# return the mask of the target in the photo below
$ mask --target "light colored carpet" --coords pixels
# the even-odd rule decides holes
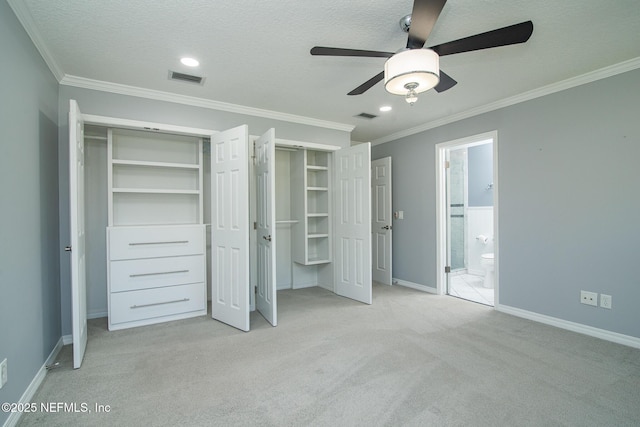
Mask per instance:
[[[400,287],[374,286],[374,305],[364,305],[317,288],[279,292],[279,325],[273,329],[256,312],[251,315],[252,332],[244,333],[205,317],[113,332],[106,331],[106,319],[90,320],[90,337],[82,369],[71,370],[71,346],[65,346],[58,358],[62,366],[49,372],[33,402],[85,403],[93,411],[96,404],[111,406],[110,413],[33,413],[22,416],[20,426],[176,426],[252,426],[371,426],[376,425],[403,426],[640,426],[640,350],[619,345],[499,313],[490,308],[451,297],[436,296]]]

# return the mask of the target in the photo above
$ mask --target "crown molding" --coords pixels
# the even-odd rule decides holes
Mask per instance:
[[[27,33],[38,51],[52,73],[58,82],[62,80],[64,73],[62,69],[47,48],[39,31],[38,31],[32,16],[24,2],[20,0],[6,0]]]
[[[132,86],[90,79],[66,74],[60,81],[62,85],[113,93],[181,104],[222,111],[266,118],[348,132],[352,131],[355,126],[334,122],[321,120],[308,117],[279,112],[201,98],[148,89]]]
[[[574,77],[514,96],[490,103],[486,105],[470,109],[466,111],[426,123],[412,128],[397,132],[375,140],[371,142],[373,146],[393,141],[422,132],[461,120],[544,96],[589,83],[640,68],[640,56],[620,63]]]

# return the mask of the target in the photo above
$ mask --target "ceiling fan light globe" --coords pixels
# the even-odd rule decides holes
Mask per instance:
[[[414,83],[418,85],[414,89],[416,93],[424,92],[436,86],[439,82],[439,56],[432,49],[412,49],[410,50],[405,50],[394,55],[386,61],[384,71],[384,79],[385,89],[390,93],[398,95],[405,95],[407,91],[406,85]]]

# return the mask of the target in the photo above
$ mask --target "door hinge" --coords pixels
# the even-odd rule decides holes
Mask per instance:
[[[451,271],[451,267],[449,266],[445,266],[445,273],[450,273]]]
[[[252,163],[254,166],[257,165],[256,148],[256,143],[254,140],[253,144],[253,148],[251,156],[252,162]]]
[[[449,161],[445,161],[444,165],[445,169],[451,168],[450,167],[450,163]]]
[[[253,229],[256,230],[257,230],[257,222],[254,221],[253,224]]]

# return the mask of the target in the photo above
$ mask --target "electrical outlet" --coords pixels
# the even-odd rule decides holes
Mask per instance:
[[[601,294],[600,297],[600,307],[608,309],[611,309],[612,307],[612,296],[603,294]]]
[[[7,382],[8,378],[8,374],[7,359],[5,358],[0,364],[0,390]]]
[[[594,292],[592,292],[581,290],[580,297],[580,303],[585,304],[598,307],[598,294]]]

